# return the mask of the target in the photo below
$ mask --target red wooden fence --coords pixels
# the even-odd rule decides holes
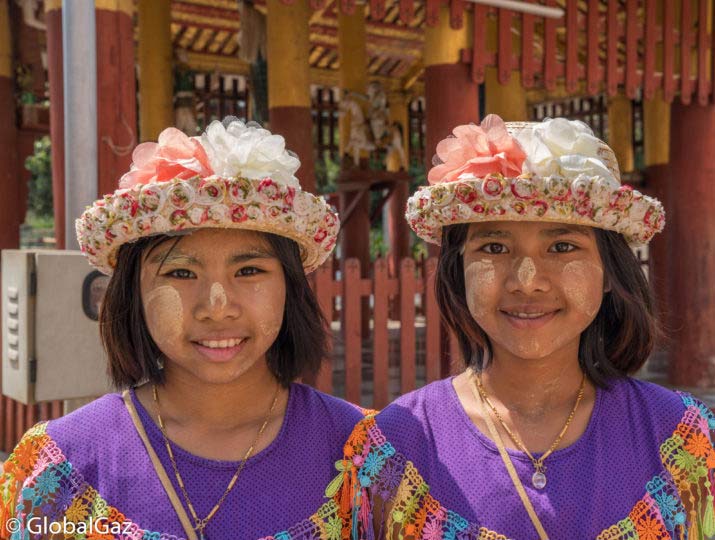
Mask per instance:
[[[336,394],[367,407],[381,408],[397,396],[445,376],[445,359],[452,355],[443,352],[450,344],[442,344],[442,328],[434,291],[434,282],[437,259],[432,258],[418,264],[412,258],[405,258],[400,263],[398,276],[389,276],[387,259],[378,259],[372,265],[369,278],[361,278],[360,262],[356,259],[349,259],[344,262],[339,276],[334,273],[329,263],[317,270],[311,278],[320,305],[333,330],[332,361],[325,363],[315,382],[316,386],[323,391]],[[362,336],[362,299],[370,299],[370,334]],[[396,304],[399,321],[389,319],[392,304]]]

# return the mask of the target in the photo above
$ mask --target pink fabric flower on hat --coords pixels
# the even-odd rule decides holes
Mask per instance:
[[[490,174],[500,173],[507,177],[515,177],[522,173],[522,165],[526,156],[520,145],[507,131],[504,121],[498,115],[487,115],[479,126],[473,124],[457,126],[453,131],[453,137],[449,137],[439,142],[436,149],[440,162],[429,171],[428,180],[430,184],[456,181],[464,173],[482,178]]]
[[[173,127],[169,127],[161,132],[157,142],[146,142],[137,146],[132,155],[133,162],[129,172],[123,175],[119,183],[120,188],[130,188],[136,185],[168,181],[176,178],[187,179],[196,176],[206,177],[212,175],[213,171],[206,152],[198,140],[189,137],[181,131]]]

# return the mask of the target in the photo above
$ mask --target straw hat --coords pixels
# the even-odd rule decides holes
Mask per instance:
[[[121,179],[117,191],[96,201],[75,221],[79,245],[91,264],[103,273],[110,275],[115,267],[119,248],[124,244],[148,236],[202,228],[243,229],[278,234],[298,242],[304,269],[308,273],[320,266],[333,250],[339,228],[339,219],[333,208],[322,198],[302,190],[294,174],[300,165],[298,158],[286,150],[283,137],[273,134],[254,123],[245,124],[234,117],[228,117],[223,122],[213,121],[200,137],[188,137],[176,128],[167,128],[160,135],[157,143],[150,142],[141,144],[134,149],[131,169]]]
[[[406,217],[415,234],[428,242],[440,245],[442,227],[453,224],[494,221],[543,221],[584,225],[619,232],[633,245],[645,244],[665,226],[665,214],[660,202],[621,183],[617,160],[611,148],[596,137],[585,123],[561,118],[547,119],[542,122],[505,122],[497,115],[488,115],[479,126],[472,124],[455,127],[453,135],[438,144],[435,165],[428,173],[429,185],[421,188],[408,199]]]

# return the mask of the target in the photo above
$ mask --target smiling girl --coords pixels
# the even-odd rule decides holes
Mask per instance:
[[[335,488],[326,496],[343,443],[362,414],[356,407],[295,382],[300,376],[315,371],[326,354],[325,322],[305,276],[331,254],[338,229],[337,217],[323,199],[301,190],[294,174],[300,162],[285,150],[283,138],[231,118],[211,124],[201,138],[190,138],[172,127],[161,133],[158,143],[144,143],[134,151],[132,169],[120,180],[121,189],[95,202],[77,222],[78,239],[91,264],[111,276],[101,312],[100,331],[109,359],[111,380],[124,394],[109,394],[60,419],[37,425],[26,434],[6,463],[0,486],[2,497],[2,538],[49,538],[47,523],[62,523],[61,533],[89,530],[88,538],[183,539],[333,538],[349,530],[348,508]]]
[[[425,539],[624,539],[708,538],[715,535],[713,492],[715,454],[712,443],[715,416],[694,398],[631,378],[651,352],[658,332],[648,285],[629,244],[645,244],[665,225],[661,204],[621,184],[614,154],[584,123],[558,119],[535,123],[506,124],[497,116],[488,116],[481,125],[460,126],[436,148],[440,161],[429,173],[430,186],[420,189],[408,202],[407,219],[419,237],[441,245],[435,288],[443,318],[457,337],[467,367],[462,373],[403,396],[376,416],[366,418],[352,434],[348,453],[356,464],[356,536]]]

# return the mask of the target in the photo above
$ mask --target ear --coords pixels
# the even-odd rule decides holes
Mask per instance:
[[[605,293],[610,293],[612,290],[611,284],[607,281],[609,280],[604,280],[604,287],[603,291],[605,295]]]

